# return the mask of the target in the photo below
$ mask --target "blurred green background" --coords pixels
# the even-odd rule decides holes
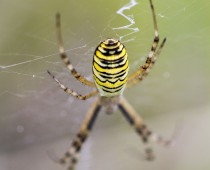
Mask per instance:
[[[79,101],[65,94],[46,73],[47,69],[51,70],[64,84],[83,94],[89,93],[92,89],[84,86],[77,82],[70,74],[59,58],[57,42],[55,32],[55,14],[59,11],[62,17],[62,31],[65,47],[67,52],[78,71],[89,79],[92,79],[91,67],[93,51],[100,41],[108,37],[117,38],[121,37],[127,49],[130,63],[130,72],[134,71],[143,64],[151,46],[154,34],[151,13],[148,0],[138,0],[138,4],[123,13],[135,20],[135,24],[130,27],[141,30],[134,33],[130,29],[125,30],[115,29],[131,23],[116,12],[128,3],[128,0],[107,1],[103,0],[80,1],[68,0],[59,1],[23,0],[0,0],[0,145],[0,170],[29,170],[64,169],[52,161],[48,156],[48,152],[61,156],[67,149],[71,140],[77,132],[92,101]],[[208,130],[210,126],[210,80],[209,76],[210,70],[210,58],[209,54],[210,44],[210,2],[206,0],[185,0],[181,1],[169,0],[154,1],[158,23],[160,38],[167,37],[167,42],[157,63],[148,76],[143,82],[133,88],[126,91],[124,95],[152,129],[166,137],[171,137],[175,128],[177,132],[177,143],[174,147],[167,149],[154,144],[157,159],[153,162],[144,161],[144,148],[139,138],[118,111],[110,116],[101,113],[90,136],[85,144],[81,154],[81,159],[78,165],[78,170],[90,169],[94,170],[117,169],[123,170],[132,169],[162,170],[166,169],[177,170],[210,170],[210,150],[209,146],[210,136]]]

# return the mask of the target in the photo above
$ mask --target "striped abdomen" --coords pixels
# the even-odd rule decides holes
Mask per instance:
[[[93,59],[93,73],[95,82],[101,96],[105,96],[109,97],[116,96],[122,93],[125,87],[127,79],[128,71],[128,64],[127,53],[125,48],[123,44],[122,45],[119,41],[112,39],[107,39],[99,44],[95,51]]]

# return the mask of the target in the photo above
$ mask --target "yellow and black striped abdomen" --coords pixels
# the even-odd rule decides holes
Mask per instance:
[[[95,82],[101,96],[103,96],[110,97],[120,95],[123,91],[125,87],[127,81],[128,69],[128,64],[127,53],[125,48],[123,44],[122,45],[119,41],[112,39],[107,39],[99,44],[95,51],[93,59],[93,73]]]

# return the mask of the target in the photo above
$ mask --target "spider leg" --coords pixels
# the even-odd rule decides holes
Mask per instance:
[[[81,100],[85,100],[94,96],[98,94],[98,91],[96,90],[86,95],[82,95],[66,87],[56,78],[55,77],[49,70],[47,71],[48,73],[56,82],[64,91],[65,92],[68,94],[73,96]]]
[[[137,71],[130,75],[128,79],[128,82],[132,81],[143,74],[144,72],[148,71],[148,69],[150,66],[150,64],[152,61],[153,56],[157,48],[159,41],[159,35],[158,31],[157,22],[156,16],[154,8],[152,1],[153,0],[149,0],[152,13],[154,29],[154,37],[151,49],[149,53],[145,63],[144,66],[140,67]]]
[[[162,145],[167,146],[171,144],[171,140],[166,140],[162,138],[162,137],[157,134],[154,133],[150,130],[147,127],[143,120],[132,107],[122,96],[118,104],[118,107],[119,109],[125,117],[130,124],[134,127],[136,131],[142,139],[142,140],[144,144],[148,144],[149,140],[150,140]],[[146,151],[146,158],[149,160],[153,160],[154,157],[153,152],[151,148],[147,147],[145,151]]]
[[[99,112],[101,108],[100,100],[98,98],[92,105],[88,112],[84,121],[81,127],[79,132],[75,137],[71,145],[68,150],[65,154],[59,161],[60,164],[67,164],[67,162],[71,163],[68,165],[69,169],[69,170],[73,170],[75,166],[78,161],[79,151],[80,153],[83,144],[87,138],[90,130],[91,130],[97,117]]]
[[[95,87],[95,83],[91,81],[88,80],[76,71],[76,70],[73,66],[68,58],[66,53],[64,49],[64,46],[62,38],[61,29],[60,15],[58,12],[56,15],[56,26],[58,42],[60,54],[60,56],[63,61],[68,68],[71,72],[72,75],[78,80],[82,83],[89,86],[94,87]]]
[[[146,64],[142,66],[141,67],[139,70],[139,75],[136,77],[132,79],[129,79],[128,84],[127,82],[126,88],[129,88],[143,80],[148,74],[151,69],[154,65],[159,56],[166,41],[166,39],[165,37],[158,49],[155,53],[153,58],[152,59],[148,64],[146,61]]]

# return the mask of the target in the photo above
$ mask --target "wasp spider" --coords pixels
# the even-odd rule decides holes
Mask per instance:
[[[84,142],[85,142],[102,106],[107,108],[107,113],[112,112],[114,106],[117,106],[127,120],[134,128],[137,133],[142,139],[143,143],[147,144],[149,140],[151,140],[163,145],[169,145],[170,141],[168,140],[164,140],[163,138],[149,130],[143,120],[126,100],[122,95],[125,88],[130,87],[139,82],[143,80],[148,74],[150,70],[155,63],[166,41],[166,38],[164,38],[158,49],[159,38],[156,17],[152,0],[149,0],[150,5],[152,13],[154,28],[154,39],[151,48],[150,52],[148,54],[145,64],[142,66],[135,72],[128,77],[128,72],[129,68],[127,52],[123,44],[118,40],[113,39],[109,38],[100,43],[96,48],[93,58],[93,64],[92,68],[93,72],[94,82],[88,80],[80,74],[75,69],[68,58],[64,48],[61,33],[60,16],[58,13],[56,16],[56,26],[59,46],[60,56],[63,61],[70,71],[75,78],[85,85],[86,85],[96,89],[90,93],[86,95],[82,95],[76,92],[65,86],[57,79],[54,76],[49,70],[48,73],[67,94],[71,95],[81,100],[85,100],[94,96],[98,95],[96,99],[92,105],[87,113],[86,117],[78,133],[75,137],[70,147],[63,157],[58,162],[65,165],[68,161],[69,169],[73,169],[78,160],[78,155]],[[151,160],[153,156],[151,148],[146,148],[147,159]]]

